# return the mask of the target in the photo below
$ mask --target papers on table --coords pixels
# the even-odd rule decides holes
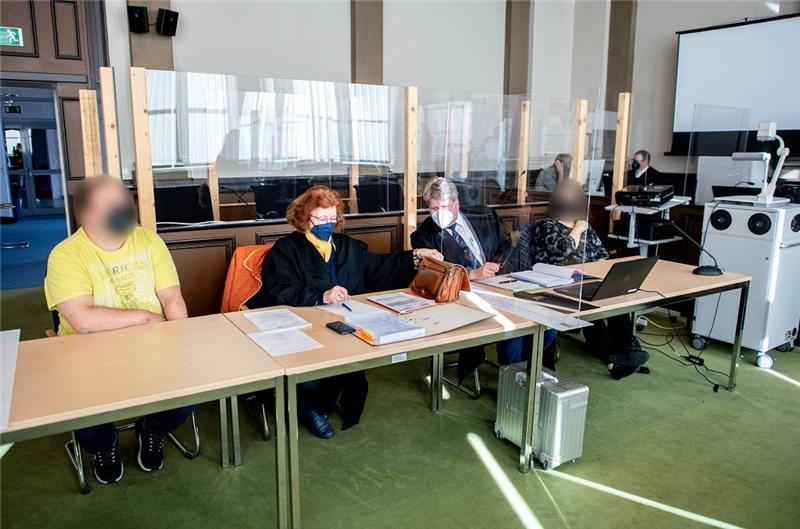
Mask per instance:
[[[531,270],[511,273],[511,276],[516,279],[533,283],[549,288],[551,287],[567,285],[574,282],[573,276],[575,271],[569,268],[550,265],[543,263],[536,263]]]
[[[565,315],[555,310],[541,306],[533,302],[481,289],[475,289],[471,292],[461,294],[480,307],[482,303],[487,303],[496,309],[511,313],[538,323],[559,331],[565,331],[592,325],[592,323],[576,318]]]
[[[425,336],[429,336],[451,331],[492,317],[492,314],[470,307],[454,303],[440,304],[405,315],[400,317],[406,320],[425,329]]]
[[[344,303],[324,305],[318,305],[317,308],[346,318],[354,316],[381,312],[381,310],[364,303],[353,300],[350,300]],[[347,309],[348,306],[350,310]]]
[[[16,364],[20,333],[20,329],[1,331],[0,334],[0,430],[8,428]]]
[[[393,293],[370,296],[366,298],[393,311],[401,314],[406,313],[435,305],[435,301],[415,296],[403,292]]]
[[[478,280],[475,282],[514,292],[528,290],[536,288],[536,285],[532,285],[530,281],[525,281],[513,278],[509,275],[502,275]]]
[[[257,328],[264,332],[271,332],[295,329],[299,329],[311,327],[311,324],[293,312],[287,309],[272,309],[270,310],[245,312],[244,317],[254,324]]]
[[[266,332],[251,333],[247,335],[258,345],[272,356],[280,356],[323,347],[320,343],[310,337],[299,329],[289,329],[289,330]]]
[[[393,314],[384,311],[380,311],[375,313],[345,318],[345,322],[356,329],[355,335],[372,345],[382,345],[421,337],[425,335],[425,328],[407,321]]]

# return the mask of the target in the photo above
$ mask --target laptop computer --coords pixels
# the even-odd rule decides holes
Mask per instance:
[[[567,296],[591,300],[604,299],[629,294],[637,291],[658,261],[657,256],[614,263],[602,281],[586,282],[553,289],[554,291]]]

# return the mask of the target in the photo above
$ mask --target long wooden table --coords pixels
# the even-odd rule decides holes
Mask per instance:
[[[228,433],[225,400],[231,397],[233,430],[238,433],[238,412],[235,402],[238,394],[276,388],[276,417],[284,411],[284,369],[221,315],[211,315],[91,334],[67,336],[20,342],[16,368],[8,429],[0,431],[0,443],[12,443],[185,406],[218,400],[220,404],[220,425],[223,453],[227,456]],[[276,421],[276,463],[278,520],[280,528],[287,527],[286,443],[284,421]]]
[[[529,320],[510,314],[504,314],[452,331],[432,336],[380,346],[372,346],[353,335],[341,336],[324,327],[329,322],[342,319],[338,316],[314,307],[298,307],[291,310],[313,325],[304,332],[321,344],[321,348],[273,358],[285,368],[286,376],[289,470],[289,488],[291,527],[301,527],[300,518],[299,442],[297,385],[303,382],[428,357],[432,358],[431,391],[431,411],[438,411],[442,408],[444,354],[468,347],[490,344],[504,339],[533,334],[533,360],[530,364],[529,380],[538,380],[541,375],[541,354],[544,328]],[[532,450],[535,397],[534,385],[528,385],[528,389],[519,459],[520,471],[527,471],[530,467]],[[245,333],[258,332],[257,328],[240,311],[224,315]],[[471,302],[462,299],[457,302],[475,308]],[[369,303],[362,294],[353,299]]]

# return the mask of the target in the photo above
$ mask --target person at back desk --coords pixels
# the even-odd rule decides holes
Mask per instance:
[[[278,305],[307,306],[342,303],[360,293],[407,287],[412,280],[419,262],[423,257],[442,258],[438,251],[419,250],[380,254],[369,252],[365,243],[333,231],[343,220],[343,205],[337,193],[324,186],[314,186],[295,199],[287,210],[286,219],[297,231],[278,240],[266,258],[262,267],[262,288],[249,304],[252,308]],[[328,420],[331,413],[339,406],[344,430],[359,422],[366,400],[368,385],[365,372],[359,371],[351,373],[303,383],[298,386],[300,418],[313,434],[326,440],[335,434]]]
[[[650,166],[651,156],[649,152],[645,150],[638,150],[634,155],[631,164],[631,168],[627,174],[626,185],[645,185],[658,183],[661,173],[654,168]]]
[[[587,222],[587,200],[581,185],[575,181],[562,181],[555,189],[550,198],[547,217],[536,223],[527,226],[522,230],[518,246],[521,268],[528,269],[538,262],[560,266],[567,266],[607,259],[609,255],[596,232]],[[592,354],[606,363],[612,378],[620,379],[637,371],[649,358],[648,353],[642,350],[633,333],[633,327],[630,315],[626,314],[596,321],[592,326],[583,328],[586,344]]]
[[[73,196],[73,209],[81,228],[55,247],[49,257],[45,282],[45,292],[49,309],[59,312],[59,335],[104,331],[183,318],[187,318],[187,309],[181,294],[177,272],[164,242],[153,232],[136,225],[136,212],[131,195],[118,178],[96,177],[82,183]],[[135,429],[138,440],[138,465],[147,472],[163,468],[163,445],[165,436],[183,423],[197,406],[192,406],[149,415],[136,421]],[[74,431],[78,443],[94,456],[94,475],[100,483],[109,484],[120,480],[124,471],[115,426],[109,423]],[[124,373],[109,373],[109,376],[124,376]]]
[[[553,164],[541,170],[537,176],[533,192],[552,192],[558,183],[569,177],[571,168],[572,158],[571,154],[565,153],[561,153],[556,156]]]
[[[441,250],[446,261],[464,266],[468,271],[470,279],[477,280],[492,277],[501,272],[501,266],[517,262],[511,255],[513,250],[510,238],[497,215],[492,209],[485,206],[473,206],[460,208],[457,187],[449,180],[439,177],[429,181],[422,193],[431,214],[411,236],[412,248],[427,248]],[[485,355],[484,347],[475,347],[459,351],[458,374],[459,383],[483,362]],[[513,339],[498,343],[498,360],[502,365],[519,361],[522,355],[521,340]]]

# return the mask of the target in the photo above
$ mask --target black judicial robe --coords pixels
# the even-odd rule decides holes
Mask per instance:
[[[369,252],[366,243],[337,233],[332,236],[335,249],[332,257],[335,268],[335,283],[330,264],[325,262],[319,252],[307,239],[304,233],[296,232],[277,241],[265,259],[262,268],[262,289],[247,305],[254,307],[282,305],[297,306],[313,306],[322,303],[322,294],[336,285],[346,288],[351,296],[367,292],[408,287],[415,274],[412,250],[387,254],[377,254]],[[368,388],[366,377],[363,371],[321,379],[319,388],[310,396],[299,395],[301,408],[315,408],[319,411],[328,413],[335,410],[338,402],[345,430],[358,423],[365,405]]]
[[[346,288],[351,296],[371,291],[377,291],[408,287],[415,273],[412,251],[383,254],[369,253],[366,243],[336,232],[333,236],[334,251],[333,257],[338,283],[334,284],[329,266],[302,232],[295,232],[278,240],[266,257],[262,267],[262,288],[248,305],[254,307],[282,305],[297,306],[313,306],[322,303],[322,294],[337,285]]]
[[[495,211],[488,207],[479,205],[461,208],[459,214],[464,215],[469,221],[481,246],[487,262],[506,262],[506,265],[501,272],[509,271],[509,265],[517,260],[512,256],[508,256],[512,251],[511,240]],[[442,230],[434,221],[432,217],[428,217],[411,236],[412,248],[426,248],[435,249],[441,252],[446,261],[464,266],[468,264],[464,259],[464,255],[453,238],[442,236]]]

